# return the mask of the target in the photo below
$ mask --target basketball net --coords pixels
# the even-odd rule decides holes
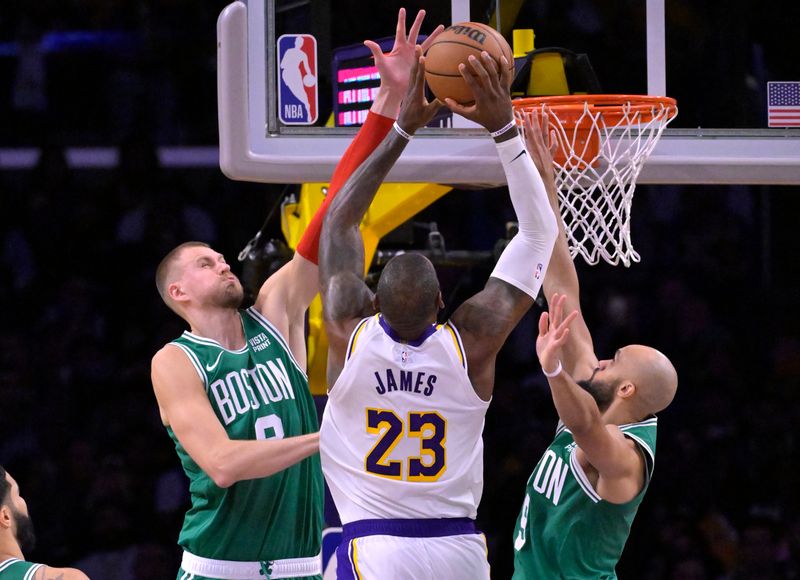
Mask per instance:
[[[633,248],[630,231],[631,208],[636,182],[642,167],[667,125],[678,114],[675,100],[663,97],[620,95],[571,95],[565,96],[518,99],[513,102],[517,116],[521,121],[525,115],[537,115],[541,125],[542,116],[548,116],[550,134],[555,134],[556,148],[554,155],[555,179],[559,194],[559,206],[571,256],[581,255],[588,264],[595,265],[602,259],[613,265],[621,263],[627,267],[641,258]]]

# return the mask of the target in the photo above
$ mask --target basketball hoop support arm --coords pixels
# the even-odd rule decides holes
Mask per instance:
[[[648,84],[648,94],[655,96],[667,96],[666,87],[665,46],[665,9],[664,0],[647,0],[646,5],[647,80]]]

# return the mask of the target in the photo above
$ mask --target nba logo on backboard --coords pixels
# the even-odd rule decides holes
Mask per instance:
[[[278,103],[278,115],[281,122],[288,125],[307,125],[316,122],[318,115],[317,68],[317,43],[313,36],[306,34],[286,34],[279,37],[277,43]]]

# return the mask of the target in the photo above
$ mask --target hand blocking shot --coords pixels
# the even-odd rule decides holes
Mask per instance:
[[[450,109],[484,126],[493,137],[507,178],[511,200],[519,222],[519,232],[505,249],[483,290],[463,303],[446,323],[436,323],[443,302],[436,271],[428,258],[412,252],[394,257],[384,268],[374,294],[364,282],[364,251],[359,225],[382,182],[417,130],[433,117],[442,104],[437,100],[428,103],[424,95],[425,58],[420,56],[411,69],[411,81],[396,124],[372,154],[348,180],[326,214],[320,241],[320,280],[325,326],[329,339],[328,372],[329,397],[319,434],[323,471],[343,523],[343,538],[337,553],[338,579],[413,578],[417,579],[490,578],[486,543],[474,523],[483,488],[483,424],[494,386],[495,359],[506,338],[535,300],[559,230],[543,183],[525,149],[514,120],[509,92],[511,72],[507,58],[501,57],[502,67],[484,51],[458,68],[474,96],[474,104],[467,106],[448,99]]]
[[[410,64],[415,61],[416,38],[426,13],[420,10],[406,37],[405,10],[399,10],[394,50],[383,56],[375,42],[367,41],[381,75],[379,94],[371,106],[367,120],[337,165],[327,197],[305,230],[292,259],[264,282],[252,307],[242,310],[243,288],[222,255],[201,242],[185,242],[170,252],[157,268],[156,285],[164,302],[189,325],[189,330],[163,347],[152,359],[152,381],[161,416],[190,483],[192,506],[186,515],[178,542],[184,550],[177,580],[259,580],[263,578],[294,578],[300,580],[322,580],[321,542],[324,493],[318,450],[318,418],[306,375],[305,312],[318,291],[318,244],[324,216],[345,181],[390,131],[408,87]],[[441,30],[439,26],[425,41],[432,41]]]
[[[601,360],[595,355],[592,338],[581,313],[577,272],[569,252],[560,217],[559,233],[544,283],[550,311],[541,314],[536,350],[560,419],[555,437],[530,476],[514,534],[515,580],[550,578],[616,578],[615,571],[636,514],[652,478],[656,451],[657,413],[670,405],[677,388],[677,372],[667,357],[654,348],[632,344],[618,349],[611,359]],[[526,116],[525,135],[528,147],[545,185],[554,211],[558,204],[546,115],[540,128],[535,115]]]

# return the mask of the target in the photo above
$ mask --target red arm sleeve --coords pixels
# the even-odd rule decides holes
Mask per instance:
[[[326,198],[310,222],[297,246],[296,250],[301,256],[314,263],[318,263],[318,250],[320,234],[324,216],[333,198],[350,176],[377,147],[383,140],[393,125],[394,119],[370,111],[366,120],[353,141],[349,146],[335,169]]]

